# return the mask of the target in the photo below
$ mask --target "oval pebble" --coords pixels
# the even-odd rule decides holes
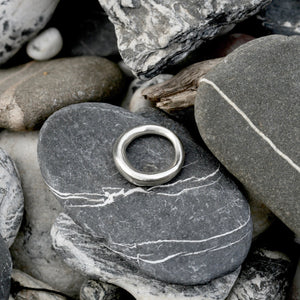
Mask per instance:
[[[41,61],[50,59],[58,54],[61,50],[63,46],[63,40],[61,35],[58,29],[54,28],[48,28],[48,29],[44,31],[37,36],[28,43],[27,45],[26,52],[27,50],[27,55],[31,57],[32,59]]]

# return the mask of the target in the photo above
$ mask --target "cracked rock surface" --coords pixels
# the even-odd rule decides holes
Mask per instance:
[[[252,224],[249,207],[245,198],[214,157],[195,143],[185,129],[164,115],[151,108],[149,115],[145,112],[143,116],[131,113],[121,108],[107,104],[87,103],[69,106],[52,115],[41,129],[38,148],[40,168],[46,183],[59,200],[67,214],[86,231],[95,237],[104,239],[108,248],[147,274],[157,279],[179,284],[201,284],[233,271],[239,267],[247,254],[251,242]],[[112,149],[114,142],[125,130],[143,124],[161,124],[177,133],[183,144],[186,154],[184,166],[179,174],[167,184],[151,187],[138,187],[130,183],[120,175],[113,162]],[[149,172],[156,172],[167,168],[173,161],[173,147],[162,137],[148,136],[133,142],[128,149],[128,156],[135,168]]]
[[[193,0],[186,1],[182,0],[169,0],[165,1],[149,0],[144,1],[136,0],[98,0],[115,26],[116,33],[118,40],[119,51],[125,62],[141,79],[148,79],[162,72],[162,69],[168,65],[176,63],[183,59],[189,53],[194,50],[205,40],[210,39],[228,30],[237,23],[256,13],[270,1],[266,0]]]
[[[20,179],[19,174],[15,165],[12,160],[4,150],[0,148],[0,234],[6,243],[9,248],[12,245],[15,239],[21,224],[23,214],[24,202],[24,198]]]

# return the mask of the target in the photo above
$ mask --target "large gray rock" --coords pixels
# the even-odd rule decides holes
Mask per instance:
[[[291,262],[287,255],[281,252],[272,250],[265,248],[256,248],[251,251],[244,264],[241,272],[227,300],[250,300],[254,299],[265,300],[273,299],[280,300],[285,300],[287,295],[290,280]]]
[[[21,224],[23,213],[24,204],[24,200],[22,188],[18,172],[14,163],[4,150],[0,149],[0,234],[6,243],[9,248],[11,246],[15,239]]]
[[[120,94],[123,84],[123,77],[121,72],[115,64],[106,59],[98,57],[76,57],[74,58],[65,58],[53,60],[46,62],[30,62],[24,65],[4,70],[0,70],[0,127],[16,130],[23,130],[36,128],[50,115],[57,110],[65,106],[75,103],[87,101],[112,101]]]
[[[291,35],[300,34],[300,9],[299,0],[273,0],[270,5],[268,5],[257,17],[262,20],[262,24],[271,32],[275,34]]]
[[[156,110],[151,108],[147,118],[131,113],[122,108],[102,103],[84,103],[66,107],[50,117],[44,125],[40,133],[38,152],[41,171],[46,183],[59,200],[68,215],[93,236],[105,239],[108,247],[135,266],[157,279],[180,284],[195,284],[204,283],[235,270],[242,262],[247,254],[251,241],[252,225],[249,207],[247,202],[234,183],[229,179],[216,159],[195,143],[182,126],[161,114],[155,115]],[[186,151],[185,163],[179,175],[167,184],[153,187],[137,187],[128,182],[117,170],[113,162],[112,149],[114,142],[126,130],[140,124],[163,124],[178,134]],[[150,172],[165,169],[173,162],[173,148],[165,139],[158,137],[146,137],[128,147],[128,155],[135,168]]]
[[[1,10],[0,25],[1,30],[0,37],[0,64],[4,63],[18,51],[24,43],[31,39],[35,34],[44,27],[51,17],[59,1],[60,0],[29,0],[25,1],[21,0],[5,0],[0,3]]]
[[[10,280],[12,268],[12,263],[10,253],[5,243],[0,234],[0,299],[6,300],[9,298],[10,286]]]
[[[165,66],[175,63],[183,59],[189,53],[194,50],[205,40],[210,39],[225,31],[230,29],[237,23],[256,13],[265,5],[271,1],[267,0],[219,0],[215,1],[199,0],[184,1],[180,0],[157,1],[153,0],[142,1],[138,0],[98,0],[107,13],[111,21],[114,23],[118,40],[119,51],[125,62],[141,79],[148,79],[160,73]]]
[[[300,179],[300,153],[299,148],[300,108],[299,104],[300,84],[300,36],[287,37],[278,35],[273,35],[254,40],[239,48],[229,55],[217,66],[201,80],[195,106],[195,116],[201,136],[211,151],[221,162],[244,186],[251,198],[261,201],[276,215],[299,236],[300,232],[300,187],[298,183]]]
[[[191,300],[222,300],[227,297],[240,272],[240,267],[232,273],[220,278],[216,279],[205,285],[186,286],[170,284],[147,277],[137,269],[131,266],[118,255],[108,249],[101,239],[95,239],[89,235],[69,217],[65,214],[60,214],[52,228],[51,233],[55,250],[61,255],[67,264],[80,271],[88,277],[94,278],[122,287],[138,300]]]
[[[0,145],[10,156],[15,162],[18,168],[22,182],[23,190],[25,201],[25,209],[24,220],[19,233],[11,249],[10,248],[14,262],[14,267],[19,269],[32,276],[50,285],[54,288],[68,295],[75,296],[79,294],[79,290],[83,280],[81,276],[65,265],[51,246],[50,228],[62,208],[44,183],[39,168],[37,160],[37,150],[38,132],[28,132],[24,133],[10,132],[5,130],[0,133]]]

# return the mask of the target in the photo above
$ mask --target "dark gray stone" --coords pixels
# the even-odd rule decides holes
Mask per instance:
[[[65,58],[52,60],[45,62],[30,62],[24,65],[4,70],[0,70],[0,127],[16,130],[23,130],[37,128],[50,115],[57,110],[70,104],[89,101],[114,101],[121,91],[123,86],[123,76],[117,65],[104,58],[87,56],[85,57]]]
[[[229,274],[214,280],[205,285],[186,286],[170,284],[147,277],[136,268],[131,266],[118,255],[107,248],[103,240],[94,238],[82,230],[70,217],[65,214],[61,214],[57,219],[52,228],[51,233],[54,248],[63,258],[67,264],[81,272],[87,276],[122,287],[138,300],[191,300],[201,300],[205,299],[214,300],[222,300],[227,297],[240,272],[240,268]]]
[[[91,235],[105,239],[108,248],[117,253],[134,265],[157,279],[180,284],[195,284],[204,283],[235,270],[242,262],[247,254],[251,242],[252,224],[248,203],[236,186],[225,173],[217,160],[195,143],[182,126],[152,109],[146,118],[129,112],[121,108],[107,104],[86,103],[66,107],[49,118],[41,130],[38,148],[38,154],[41,171],[46,183],[59,200],[68,214]],[[185,163],[179,175],[167,184],[153,187],[136,187],[123,178],[117,170],[113,162],[112,149],[115,140],[127,129],[138,125],[160,123],[177,133],[183,143],[186,154]],[[173,147],[162,137],[146,137],[133,142],[128,149],[128,157],[137,169],[151,172],[166,169],[173,161]]]
[[[24,198],[20,179],[19,174],[16,167],[14,163],[4,150],[0,149],[0,234],[4,240],[8,247],[10,247],[14,241],[19,230],[21,223],[23,214],[24,202]]]
[[[285,300],[288,292],[291,265],[291,261],[285,253],[264,248],[255,248],[250,253],[243,265],[242,270],[227,300],[250,300],[254,299],[265,300],[273,299],[280,300]]]
[[[5,243],[0,234],[0,299],[6,300],[9,298],[10,286],[10,280],[12,268],[12,263],[10,253]]]
[[[258,15],[258,18],[263,21],[262,24],[271,32],[275,34],[292,35],[300,34],[300,5],[299,0],[273,0],[270,5]]]
[[[225,60],[207,74],[200,84],[195,106],[195,116],[201,136],[212,152],[231,173],[242,183],[251,198],[263,202],[276,215],[299,236],[300,232],[300,187],[298,183],[300,179],[300,154],[299,150],[300,138],[299,132],[300,124],[299,116],[300,112],[299,100],[300,88],[300,36],[287,37],[278,35],[273,35],[254,40],[242,46],[227,56]]]
[[[199,0],[186,1],[182,0],[154,1],[156,0],[138,1],[98,0],[115,26],[118,43],[119,51],[125,62],[141,79],[148,79],[160,73],[168,65],[176,63],[180,61],[187,56],[187,54],[194,50],[204,41],[210,39],[231,29],[237,23],[256,13],[270,1],[266,0],[219,0],[215,1]]]
[[[51,17],[59,1],[60,0],[30,0],[26,1],[20,0],[5,0],[1,1],[0,22],[0,64],[4,63],[20,49],[22,45],[36,35],[47,23]]]

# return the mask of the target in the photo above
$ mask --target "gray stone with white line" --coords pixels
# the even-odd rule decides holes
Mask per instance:
[[[10,280],[12,268],[12,262],[10,254],[7,246],[5,242],[0,235],[0,299],[2,300],[6,300],[9,298],[10,286]]]
[[[154,109],[142,116],[131,113],[124,109],[107,104],[96,104],[87,103],[69,106],[52,115],[41,129],[38,150],[40,167],[46,183],[58,198],[67,213],[80,225],[93,236],[105,239],[108,247],[132,264],[157,279],[180,284],[197,284],[204,283],[235,270],[242,262],[247,254],[251,242],[252,224],[248,203],[236,186],[226,174],[216,159],[195,143],[183,127]],[[163,185],[145,188],[134,186],[121,176],[113,163],[112,148],[115,140],[127,129],[140,125],[158,123],[170,128],[181,138],[186,154],[185,163],[180,173],[171,181]],[[134,141],[128,148],[128,158],[137,169],[150,172],[166,169],[173,161],[173,148],[165,138],[149,136]]]
[[[69,266],[79,271],[88,277],[119,286],[127,291],[138,300],[222,300],[227,297],[237,279],[240,272],[241,267],[229,274],[211,281],[204,285],[196,285],[188,286],[169,284],[149,277],[136,268],[132,266],[125,261],[118,255],[107,248],[103,239],[96,239],[89,235],[66,214],[60,214],[53,225],[51,232],[53,243],[53,247]],[[95,290],[96,296],[105,296],[101,291],[99,295]],[[113,299],[117,299],[117,295],[115,294]],[[92,297],[87,299],[93,299]]]
[[[20,227],[23,215],[24,202],[24,198],[20,179],[19,174],[15,165],[12,160],[5,151],[0,148],[0,234],[6,243],[9,248],[12,245],[15,239]]]
[[[300,36],[289,37],[278,35],[272,35],[254,40],[242,46],[230,54],[215,68],[205,76],[199,86],[195,107],[195,115],[199,131],[203,139],[209,148],[220,161],[244,186],[251,198],[262,202],[289,227],[300,236],[300,187],[298,183],[300,179],[300,153],[299,149],[300,139],[299,131],[300,125],[299,115],[300,111],[299,99],[300,89]]]

